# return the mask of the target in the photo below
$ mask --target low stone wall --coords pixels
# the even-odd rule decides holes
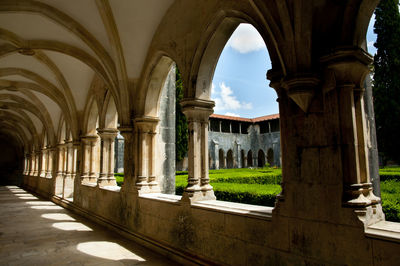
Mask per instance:
[[[161,194],[146,194],[140,195],[113,187],[105,189],[92,185],[85,185],[75,182],[73,202],[64,200],[52,194],[51,187],[52,179],[25,176],[26,187],[50,198],[59,204],[98,222],[153,249],[171,257],[184,264],[274,265],[326,265],[337,264],[360,265],[396,265],[400,260],[400,224],[396,223],[381,222],[369,228],[364,229],[363,225],[349,208],[339,215],[344,223],[326,222],[281,214],[280,209],[219,201],[205,201],[190,204],[181,200],[180,196]]]

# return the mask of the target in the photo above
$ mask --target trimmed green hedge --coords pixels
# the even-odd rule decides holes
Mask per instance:
[[[118,186],[122,186],[124,179],[124,173],[115,173],[114,176],[116,180]]]
[[[396,222],[400,222],[400,181],[395,180],[391,179],[393,180],[386,180],[381,182],[381,189],[382,207],[384,212],[386,216],[386,220]]]
[[[281,180],[281,169],[223,169],[221,170],[210,170],[209,174],[210,180],[210,184],[213,186],[215,195],[219,200],[266,206],[274,206],[276,196],[281,190],[280,184]],[[182,195],[187,183],[188,174],[180,171],[180,175],[176,175],[176,195]]]

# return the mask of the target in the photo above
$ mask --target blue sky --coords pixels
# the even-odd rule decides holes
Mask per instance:
[[[266,78],[266,73],[271,67],[269,56],[265,44],[256,29],[248,24],[240,24],[230,38],[221,54],[214,74],[211,98],[215,101],[216,105],[213,111],[218,114],[237,116],[251,118],[278,113],[278,105],[276,101],[277,96],[275,91],[269,86],[269,82]],[[376,50],[373,46],[376,36],[373,32],[373,27],[374,15],[368,28],[367,39],[368,49],[371,54],[375,54]]]

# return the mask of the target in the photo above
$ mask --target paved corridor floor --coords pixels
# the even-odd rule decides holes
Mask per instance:
[[[0,186],[0,265],[175,265],[176,263],[133,242],[124,238],[117,234],[104,228],[49,201],[41,199],[16,186]]]

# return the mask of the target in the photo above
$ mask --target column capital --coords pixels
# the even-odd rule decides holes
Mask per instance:
[[[278,97],[277,102],[282,95],[282,93],[286,93],[306,114],[310,104],[320,83],[320,79],[318,74],[311,72],[297,73],[294,75],[284,75],[281,71],[277,71],[272,69],[267,72],[267,79],[271,80],[270,85],[277,93]]]
[[[215,105],[214,101],[200,99],[190,98],[192,99],[186,98],[180,102],[182,107],[183,112],[189,121],[207,122],[209,118],[209,116],[213,113],[213,109]]]
[[[121,135],[123,136],[125,141],[127,141],[131,140],[134,134],[134,127],[132,126],[121,126],[123,127],[118,127],[118,131],[119,130]]]
[[[97,130],[97,134],[103,139],[113,139],[117,136],[118,132],[118,130],[114,128],[98,128]]]
[[[97,141],[98,137],[99,136],[95,135],[89,134],[91,135],[87,135],[81,136],[81,140],[86,144],[90,144],[89,143]]]
[[[138,117],[134,119],[134,122],[136,127],[140,132],[147,133],[154,133],[160,119],[156,117],[146,116],[141,116],[143,117]]]
[[[358,47],[343,47],[334,50],[330,54],[320,58],[320,63],[324,70],[324,78],[325,82],[323,86],[323,91],[326,92],[331,90],[337,87],[337,85],[354,84],[356,88],[362,88],[365,78],[369,71],[369,66],[373,61],[373,57],[362,49]]]

